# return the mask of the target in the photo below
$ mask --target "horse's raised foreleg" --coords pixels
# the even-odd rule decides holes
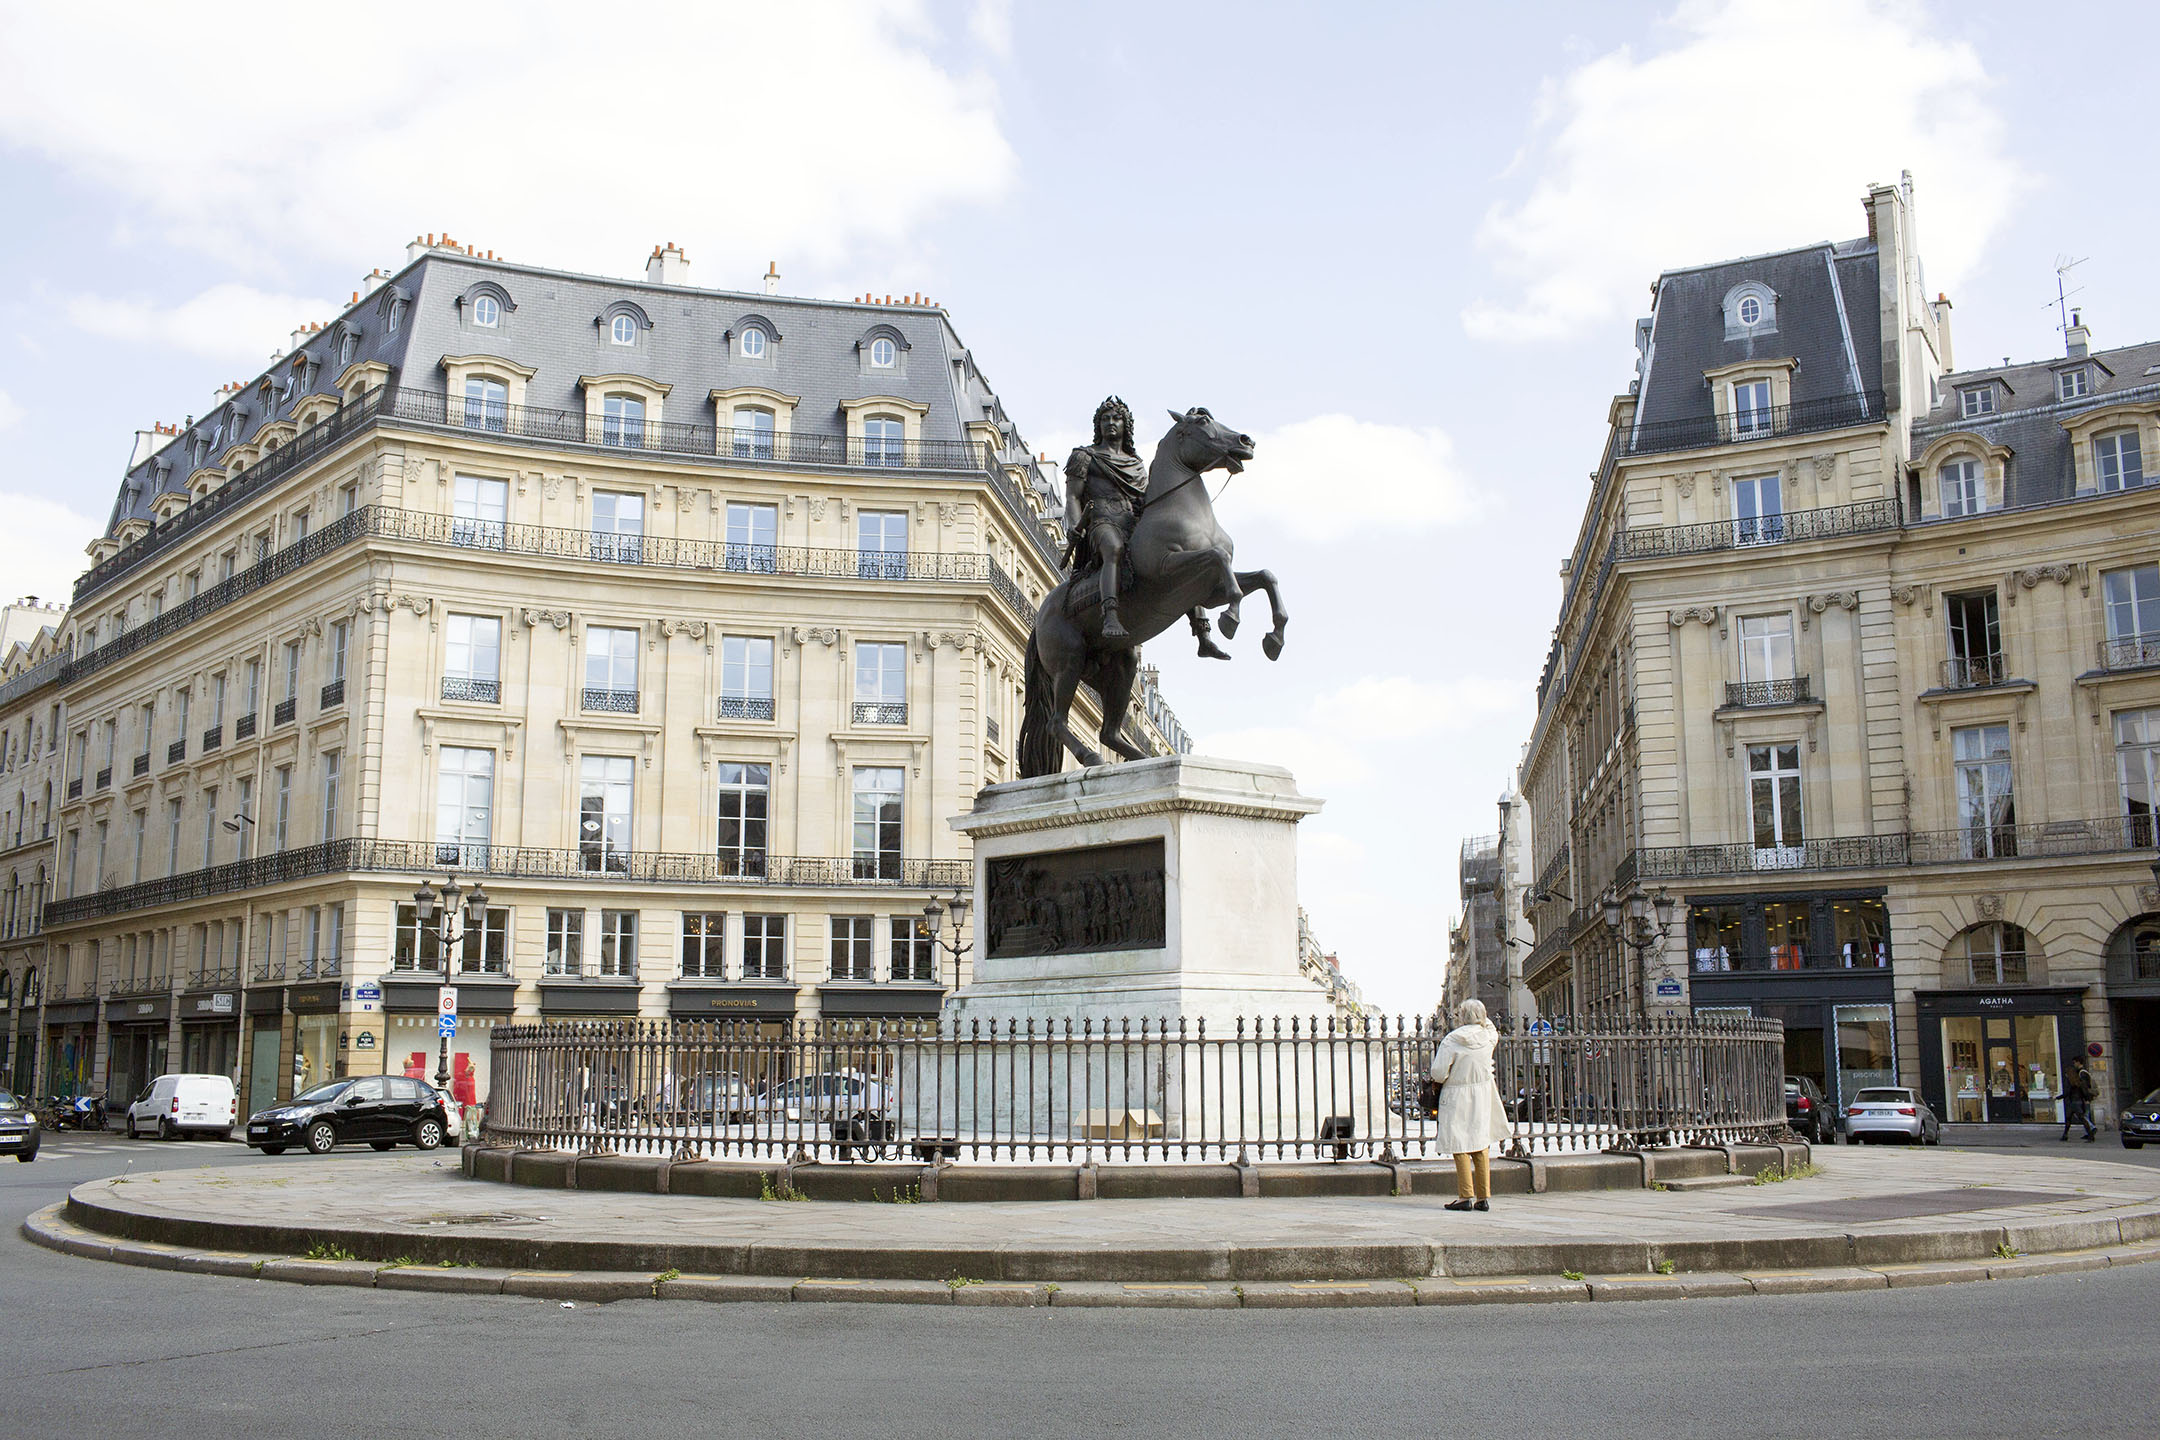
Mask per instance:
[[[1210,552],[1219,570],[1220,592],[1225,598],[1220,602],[1224,607],[1218,621],[1221,632],[1226,639],[1234,637],[1241,623],[1240,603],[1246,591],[1239,585],[1240,578],[1233,568],[1229,551],[1218,547]]]
[[[1271,571],[1263,569],[1247,572],[1238,572],[1235,577],[1241,597],[1257,590],[1264,591],[1269,600],[1274,628],[1262,641],[1263,651],[1271,661],[1278,658],[1284,644],[1284,632],[1289,617],[1278,592],[1277,582]],[[1226,623],[1225,634],[1230,632]]]

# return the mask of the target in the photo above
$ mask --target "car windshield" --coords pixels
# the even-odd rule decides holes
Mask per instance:
[[[12,1093],[5,1090],[0,1090],[0,1109],[20,1108],[20,1103]]]
[[[342,1093],[352,1082],[348,1080],[339,1080],[320,1085],[294,1097],[293,1104],[308,1104],[319,1103],[333,1099]]]
[[[2160,1089],[2155,1089],[2136,1102],[2139,1107],[2160,1107]]]
[[[1911,1093],[1903,1089],[1871,1088],[1861,1090],[1856,1097],[1857,1103],[1884,1103],[1888,1104],[1911,1103]]]

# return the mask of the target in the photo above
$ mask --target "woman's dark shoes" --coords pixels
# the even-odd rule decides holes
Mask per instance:
[[[1474,1202],[1467,1199],[1460,1199],[1456,1201],[1447,1203],[1444,1208],[1451,1211],[1468,1211],[1474,1209]]]
[[[1477,1211],[1483,1212],[1491,1210],[1490,1203],[1486,1200],[1480,1199],[1475,1202],[1473,1208]]]

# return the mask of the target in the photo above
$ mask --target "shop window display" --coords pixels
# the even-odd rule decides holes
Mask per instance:
[[[1951,1016],[1941,1020],[1948,1118],[1960,1123],[2061,1123],[2061,1076],[2057,1020],[2053,1015]]]

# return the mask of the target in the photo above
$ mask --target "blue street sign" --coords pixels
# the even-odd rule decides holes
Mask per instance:
[[[1540,1019],[1533,1022],[1529,1028],[1532,1033],[1543,1034],[1553,1033],[1553,1026],[1551,1020]]]
[[[382,999],[382,992],[379,985],[368,983],[353,988],[353,998],[365,1001],[374,1001]]]
[[[439,1038],[453,1038],[457,1035],[458,1023],[456,1015],[444,1015],[439,1018]]]

